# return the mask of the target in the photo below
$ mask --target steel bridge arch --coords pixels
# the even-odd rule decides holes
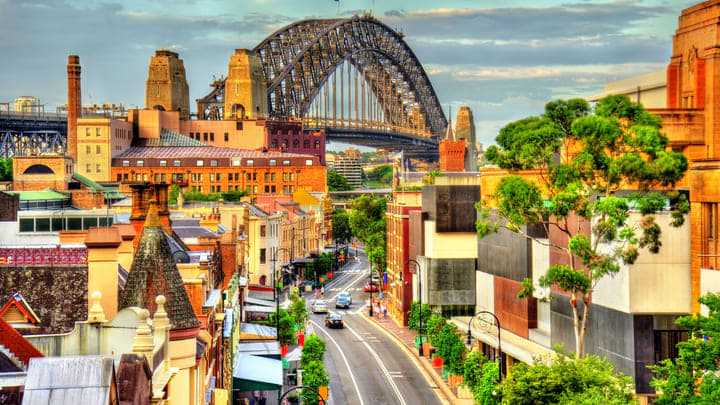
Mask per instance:
[[[410,90],[413,100],[412,104],[403,104],[402,109],[419,108],[431,133],[439,137],[445,130],[447,121],[434,89],[425,71],[412,50],[399,34],[383,23],[369,16],[355,16],[348,19],[313,19],[298,21],[280,29],[261,42],[254,50],[261,59],[265,75],[271,117],[304,117],[316,96],[335,69],[347,60],[361,71],[365,68],[358,56],[372,54],[370,61],[383,68],[381,74],[393,74],[388,69],[395,68]],[[376,87],[370,89],[386,110],[388,104]]]

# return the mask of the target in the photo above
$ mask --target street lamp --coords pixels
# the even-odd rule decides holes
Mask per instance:
[[[283,250],[287,253],[289,253],[286,248],[276,248],[274,256],[272,260],[273,262],[273,298],[275,302],[276,328],[276,340],[279,341],[279,295],[277,291],[276,269],[276,265],[278,253],[278,251],[283,251]]]
[[[498,379],[502,381],[502,370],[503,360],[501,347],[500,322],[497,316],[493,313],[489,311],[480,311],[469,319],[468,325],[466,345],[471,347],[472,343],[471,324],[473,320],[479,315],[489,315],[493,317],[497,328],[498,352],[496,357],[499,361],[498,360],[499,375]],[[489,324],[489,322],[484,321],[484,322]]]
[[[299,385],[290,388],[281,395],[278,400],[278,405],[282,405],[282,400],[290,393],[296,390],[301,389],[307,389],[312,391],[317,394],[317,395],[320,399],[322,402],[327,401],[327,398],[324,398],[315,388],[308,386],[303,385]]]
[[[419,357],[424,355],[423,351],[422,330],[423,332],[422,321],[422,304],[421,273],[421,269],[420,265],[416,260],[412,259],[407,259],[405,262],[406,266],[409,263],[415,263],[416,272],[418,276],[418,287],[419,309],[418,315],[419,317],[419,328],[418,330],[420,339],[419,350]]]

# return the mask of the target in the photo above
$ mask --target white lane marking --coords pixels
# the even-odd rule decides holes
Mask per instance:
[[[375,359],[381,370],[386,377],[389,383],[399,400],[401,405],[407,405],[398,387],[387,369],[382,362],[380,358],[374,349],[369,345],[367,341],[362,338],[354,329],[345,325],[346,330],[347,329],[357,337],[372,355]]]
[[[334,338],[318,324],[314,321],[311,320],[310,322],[315,325],[318,326],[318,330],[321,330],[332,342],[337,348],[347,368],[349,374],[357,395],[360,401],[360,405],[364,405],[357,382],[353,374],[348,361],[343,351],[340,346]],[[315,331],[315,328],[312,329]]]

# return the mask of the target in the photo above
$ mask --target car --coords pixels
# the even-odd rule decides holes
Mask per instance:
[[[347,298],[342,296],[338,296],[336,299],[335,306],[337,308],[349,308],[350,306],[350,302]]]
[[[352,302],[352,297],[350,293],[346,291],[339,293],[338,298],[340,298],[341,297],[346,299],[351,306]]]
[[[328,313],[325,319],[325,326],[329,328],[342,328],[344,327],[344,323],[341,315],[334,313]]]
[[[371,292],[369,291],[376,292],[378,291],[378,288],[377,283],[368,281],[369,282],[366,282],[364,289],[365,292]]]
[[[322,300],[317,300],[312,304],[312,309],[313,313],[327,313],[328,311],[328,306],[326,301]]]
[[[379,278],[377,273],[376,272],[372,272],[371,279],[374,283],[379,283]]]

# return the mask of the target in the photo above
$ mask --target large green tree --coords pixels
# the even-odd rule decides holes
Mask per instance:
[[[384,272],[386,268],[387,255],[386,250],[387,243],[386,234],[387,230],[385,216],[387,199],[383,198],[378,198],[374,196],[361,196],[352,201],[352,210],[349,220],[350,225],[353,235],[363,242],[369,260],[379,272]]]
[[[609,96],[597,102],[592,116],[590,106],[582,99],[547,103],[543,116],[526,118],[503,127],[496,139],[498,145],[489,147],[485,156],[493,163],[512,172],[527,169],[541,169],[536,181],[516,174],[502,178],[491,200],[478,203],[481,215],[477,228],[480,238],[497,231],[500,226],[563,252],[567,258],[566,264],[553,264],[539,280],[538,287],[555,286],[570,296],[577,354],[582,358],[593,293],[599,280],[617,274],[621,265],[634,263],[643,247],[656,254],[661,246],[660,229],[653,214],[664,209],[667,200],[675,204],[672,225],[680,227],[689,208],[685,197],[669,189],[683,177],[688,166],[686,156],[668,149],[669,140],[661,131],[661,120],[624,96]],[[523,230],[529,224],[540,224],[546,232],[559,231],[568,240],[567,244],[545,239],[539,240]],[[530,297],[536,288],[531,279],[525,279],[520,297]],[[629,221],[632,209],[643,215],[639,221]],[[621,196],[617,192],[630,188],[637,191],[628,196]],[[590,236],[582,231],[582,223],[591,225]],[[490,207],[498,214],[490,219]]]
[[[367,173],[367,179],[378,182],[388,186],[392,183],[393,169],[392,164],[384,164],[376,167]]]
[[[329,191],[346,191],[353,190],[353,187],[350,185],[345,177],[338,173],[330,170],[328,170],[326,176],[326,180]]]
[[[332,231],[333,239],[342,243],[349,242],[352,238],[352,233],[349,222],[349,216],[347,212],[343,209],[336,209],[333,214],[332,223]]]
[[[665,359],[658,365],[649,367],[657,376],[650,384],[662,395],[654,401],[658,404],[669,405],[687,405],[716,404],[720,403],[720,376],[718,372],[720,365],[720,294],[710,294],[699,298],[699,302],[707,306],[709,310],[708,317],[699,314],[679,318],[676,323],[688,331],[688,341],[678,343],[677,347],[679,355],[676,359]]]

